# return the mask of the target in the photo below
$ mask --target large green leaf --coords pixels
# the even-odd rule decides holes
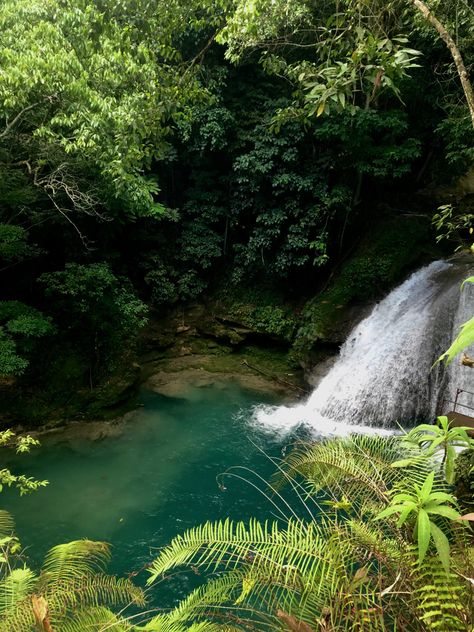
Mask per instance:
[[[460,333],[446,352],[442,354],[438,360],[439,361],[445,360],[448,365],[459,353],[460,353],[469,346],[474,343],[474,317],[473,317],[461,326],[461,331]]]
[[[448,572],[450,565],[450,548],[448,539],[443,532],[435,523],[431,522],[431,533],[437,552],[445,570]]]
[[[447,351],[438,358],[437,362],[444,360],[448,364],[461,352],[469,346],[474,343],[474,317],[473,317],[462,325],[461,326],[461,330],[459,334]],[[474,276],[469,277],[463,282],[462,287],[464,287],[465,283],[474,283]]]
[[[424,560],[429,545],[431,534],[431,523],[429,517],[427,513],[424,509],[420,509],[418,514],[417,527],[418,553],[418,559],[420,563]]]

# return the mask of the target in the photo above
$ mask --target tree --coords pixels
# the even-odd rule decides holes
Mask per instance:
[[[75,339],[89,365],[89,374],[91,386],[95,380],[96,376],[109,369],[119,354],[125,340],[129,343],[135,339],[138,331],[146,322],[146,305],[136,297],[128,282],[115,276],[108,265],[104,263],[85,264],[67,263],[64,270],[43,274],[40,279],[47,297],[52,299],[58,322],[62,322]]]
[[[321,3],[315,7],[304,1],[268,0],[249,1],[241,0],[219,36],[220,41],[227,44],[227,56],[234,60],[239,60],[245,51],[263,50],[262,61],[269,71],[285,75],[301,88],[306,115],[318,115],[356,106],[369,107],[375,105],[383,92],[391,92],[401,97],[402,84],[411,69],[420,63],[418,51],[407,47],[408,36],[418,25],[414,16],[406,12],[412,6],[427,23],[434,27],[450,52],[459,76],[474,129],[474,97],[466,66],[459,48],[447,29],[423,0],[400,0],[389,4],[375,0],[363,4],[353,1]],[[473,16],[467,7],[468,23],[472,25]],[[310,51],[311,56],[302,56],[301,51]]]
[[[51,319],[36,309],[17,301],[0,301],[0,375],[6,376],[10,375],[15,376],[23,374],[27,368],[38,347],[38,341],[53,334],[56,331]]]
[[[412,0],[413,4],[420,12],[423,16],[436,30],[441,38],[447,46],[452,57],[457,70],[471,118],[473,129],[474,127],[474,92],[464,60],[460,50],[455,41],[444,25],[438,19],[432,12],[427,4],[421,0]]]
[[[134,0],[90,2],[86,0],[48,1],[8,0],[0,6],[0,64],[3,69],[0,86],[0,170],[24,174],[33,187],[41,193],[44,212],[68,222],[86,240],[72,212],[104,218],[104,209],[111,216],[159,215],[165,209],[155,198],[159,190],[156,180],[146,174],[152,163],[167,156],[170,149],[167,139],[173,119],[186,118],[188,104],[205,97],[206,92],[197,81],[193,62],[183,58],[179,47],[193,29],[199,30],[205,22],[212,28],[212,11],[219,3],[210,2],[207,10],[201,10],[198,3]],[[189,48],[199,51],[199,33],[196,45]]]

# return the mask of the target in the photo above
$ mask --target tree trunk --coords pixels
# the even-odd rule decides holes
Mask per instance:
[[[421,12],[424,17],[437,31],[439,35],[446,44],[452,56],[458,72],[465,96],[469,110],[473,127],[474,129],[474,91],[471,83],[469,79],[468,73],[460,51],[455,42],[445,27],[441,23],[432,13],[429,8],[423,0],[411,0],[414,6]]]

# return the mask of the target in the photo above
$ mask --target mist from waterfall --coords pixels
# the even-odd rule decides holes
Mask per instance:
[[[306,426],[314,434],[345,434],[356,431],[361,433],[390,432],[397,428],[397,423],[407,426],[420,421],[432,420],[440,411],[443,397],[452,398],[456,388],[467,388],[467,381],[474,376],[467,367],[460,367],[457,360],[447,372],[440,363],[432,368],[434,362],[449,345],[457,332],[459,324],[471,317],[474,307],[474,288],[467,288],[460,294],[460,284],[470,271],[467,265],[436,261],[414,273],[373,308],[371,314],[356,326],[348,336],[333,367],[321,381],[307,401],[292,407],[260,407],[255,410],[253,422],[275,431],[286,432],[300,425]]]

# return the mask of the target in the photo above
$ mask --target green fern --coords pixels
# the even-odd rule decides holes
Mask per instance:
[[[209,523],[187,531],[173,540],[170,544],[152,564],[149,584],[162,574],[180,565],[189,564],[209,570],[235,569],[244,559],[248,567],[264,570],[268,567],[282,569],[289,575],[304,571],[311,574],[315,581],[319,577],[333,574],[335,570],[328,567],[331,561],[327,554],[327,543],[317,524],[294,520],[289,521],[284,530],[275,522],[262,524],[252,519],[247,526],[242,522],[235,523],[229,520],[223,522]]]
[[[319,443],[300,447],[292,452],[283,464],[282,471],[274,475],[280,484],[298,477],[303,478],[310,493],[314,494],[322,490],[330,491],[333,495],[344,494],[352,498],[368,494],[376,501],[385,502],[387,489],[400,477],[399,473],[391,467],[392,462],[400,457],[402,453],[399,439],[365,436],[354,436],[335,440],[326,440]]]
[[[195,591],[172,612],[154,619],[157,625],[174,623],[187,626],[192,622],[227,624],[234,620],[241,629],[251,625],[259,629],[324,630],[377,632],[443,630],[438,616],[446,617],[446,632],[469,628],[470,616],[466,597],[467,578],[472,577],[470,557],[457,555],[466,544],[466,529],[461,525],[448,526],[439,509],[440,502],[453,501],[442,473],[430,454],[409,438],[354,437],[328,440],[318,444],[298,446],[281,465],[273,481],[274,488],[287,483],[307,508],[318,507],[317,519],[292,518],[284,524],[252,521],[248,524],[225,521],[196,527],[175,538],[161,553],[150,569],[150,584],[168,572],[181,566],[199,568],[203,574],[219,573],[206,584]],[[456,571],[447,575],[442,563],[428,549],[425,558],[418,555],[412,524],[397,524],[394,519],[375,520],[376,515],[406,498],[415,490],[428,488],[435,505],[425,505],[433,515],[431,529],[435,536],[442,530],[451,541],[451,553],[460,560]],[[449,578],[444,586],[441,579],[443,575]]]
[[[15,527],[13,518],[8,512],[4,510],[0,510],[0,537],[5,537],[11,535]]]
[[[10,612],[20,603],[33,593],[38,581],[38,577],[29,568],[13,569],[0,583],[0,615]]]
[[[131,605],[144,606],[145,602],[143,591],[128,580],[107,575],[102,572],[110,555],[110,548],[106,543],[81,540],[57,546],[50,550],[46,556],[42,571],[38,578],[29,570],[14,570],[5,577],[0,585],[0,611],[2,615],[0,622],[0,632],[31,632],[35,622],[33,611],[32,595],[36,594],[44,598],[47,604],[50,621],[53,629],[61,632],[63,624],[73,624],[80,612],[81,621],[107,611],[104,605],[125,608]],[[121,632],[131,628],[118,617],[114,629]]]
[[[42,580],[50,585],[60,581],[66,583],[70,581],[76,581],[94,574],[98,572],[102,572],[110,559],[110,549],[109,545],[103,542],[98,542],[87,540],[78,540],[55,546],[46,555],[42,570]]]
[[[469,597],[466,586],[461,583],[458,576],[453,573],[446,573],[435,557],[429,557],[422,566],[414,562],[414,577],[413,605],[418,612],[420,619],[428,630],[437,630],[441,632],[457,632],[470,630],[466,606]]]
[[[62,624],[59,632],[131,632],[133,628],[131,624],[116,615],[111,611],[104,607],[94,607],[76,613],[68,620]]]

